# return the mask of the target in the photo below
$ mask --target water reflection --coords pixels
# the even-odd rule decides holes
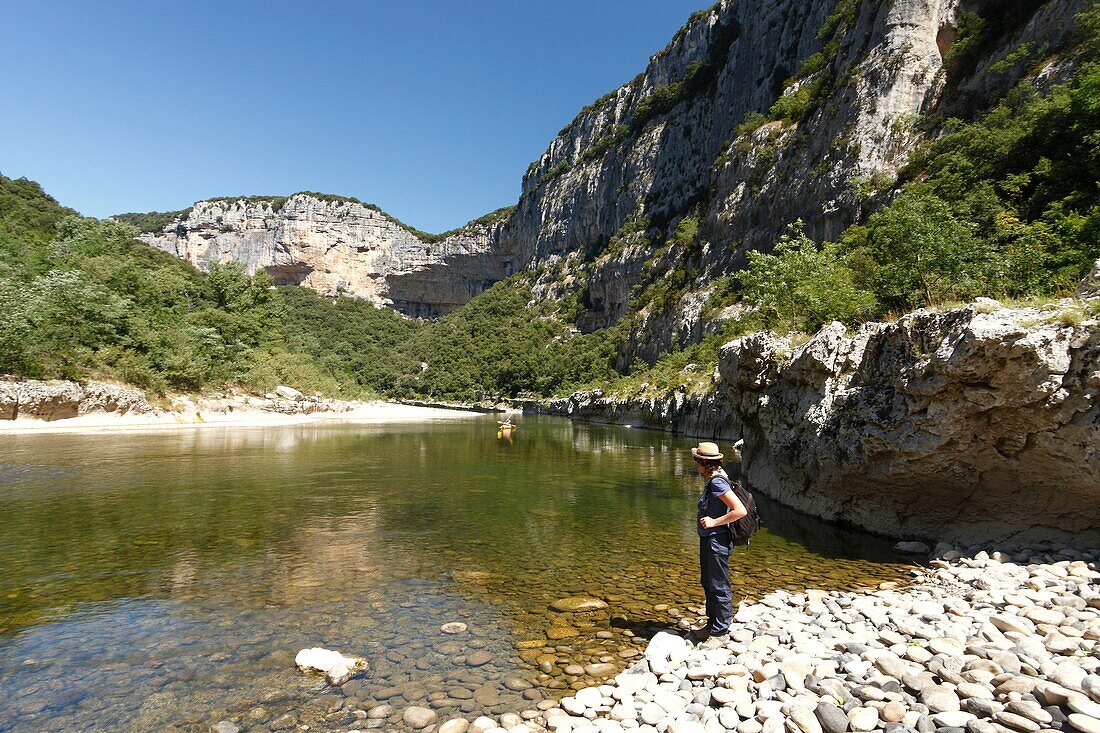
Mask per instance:
[[[570,662],[610,661],[621,666],[645,643],[633,637],[675,622],[676,616],[654,607],[666,603],[687,615],[700,603],[693,505],[700,487],[684,441],[663,434],[542,418],[525,418],[511,445],[497,440],[495,420],[473,416],[468,420],[407,425],[295,426],[276,429],[209,429],[149,434],[6,436],[0,476],[0,554],[0,691],[0,730],[43,730],[87,727],[202,730],[225,715],[260,730],[293,713],[293,724],[343,725],[340,716],[385,700],[397,707],[428,703],[445,715],[527,709],[541,696],[594,681],[562,672]],[[887,544],[788,513],[760,498],[765,529],[736,562],[735,592],[748,599],[778,587],[852,587],[898,576],[905,568],[891,563]],[[362,654],[372,661],[372,673],[345,686],[338,704],[320,681],[293,672],[293,651],[316,644]],[[610,602],[614,624],[551,640],[547,635],[564,628],[547,607],[556,597],[596,594]],[[440,634],[439,625],[457,619],[470,624],[462,639]],[[88,673],[71,684],[73,665]],[[469,662],[473,651],[483,652],[488,661]]]

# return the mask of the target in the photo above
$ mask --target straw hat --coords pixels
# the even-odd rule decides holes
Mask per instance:
[[[697,447],[692,447],[691,452],[694,458],[706,460],[721,460],[724,455],[720,452],[717,444],[713,442],[700,442]]]

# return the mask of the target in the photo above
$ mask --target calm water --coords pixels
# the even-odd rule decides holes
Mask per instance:
[[[694,441],[643,431],[526,417],[512,443],[497,439],[493,418],[415,424],[185,430],[146,434],[5,436],[0,446],[0,731],[83,730],[202,730],[222,719],[235,720],[243,730],[393,728],[407,705],[429,705],[445,716],[524,711],[566,689],[597,683],[592,675],[627,666],[655,631],[695,617],[700,604],[694,512],[700,486],[687,449]],[[882,540],[854,535],[759,501],[766,526],[749,550],[735,553],[733,583],[739,598],[753,598],[778,587],[860,587],[902,577],[907,569]],[[294,670],[293,655],[306,646],[322,646],[367,657],[372,669],[338,690]],[[558,598],[589,595],[608,601],[610,618],[584,619],[559,615],[548,607]],[[363,711],[384,702],[397,710],[391,719],[362,720]],[[465,634],[443,635],[439,626],[455,620],[468,624]]]

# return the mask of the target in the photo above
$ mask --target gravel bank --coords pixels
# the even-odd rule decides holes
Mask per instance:
[[[719,733],[730,730],[739,733],[1038,733],[1045,731],[1100,733],[1100,550],[1083,551],[1042,543],[1011,553],[939,546],[928,567],[914,569],[914,584],[901,589],[889,587],[866,593],[776,592],[753,604],[740,606],[730,638],[694,647],[678,634],[661,632],[650,641],[643,659],[608,684],[581,690],[557,703],[507,719],[450,720],[439,727],[441,733],[481,733],[503,727],[517,733],[547,728],[557,733]]]

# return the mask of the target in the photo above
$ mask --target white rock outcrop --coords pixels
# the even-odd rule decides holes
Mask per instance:
[[[33,418],[48,421],[70,418],[93,413],[132,414],[146,414],[154,411],[143,391],[123,386],[99,383],[80,384],[75,382],[62,381],[12,380],[0,382],[0,420],[14,420],[18,418]]]
[[[336,686],[343,685],[355,672],[369,668],[366,660],[360,657],[346,656],[338,652],[319,648],[301,649],[295,657],[295,664],[301,670],[309,672],[319,672],[324,674],[329,684]]]
[[[966,308],[942,313],[919,311],[892,323],[869,323],[850,335],[841,324],[828,325],[803,346],[766,333],[749,335],[722,347],[719,389],[737,413],[745,442],[742,475],[748,484],[788,506],[892,536],[953,541],[1061,538],[1083,543],[1100,541],[1100,321],[1086,317],[1080,301],[1067,301],[1050,309]]]
[[[524,176],[517,209],[464,227],[439,241],[431,241],[373,207],[356,201],[303,193],[272,201],[254,198],[200,201],[181,217],[142,239],[202,267],[231,260],[271,274],[279,284],[301,284],[325,293],[345,292],[417,316],[433,317],[449,312],[496,281],[525,268],[541,273],[535,297],[551,300],[566,291],[585,294],[582,330],[614,324],[629,311],[631,290],[653,270],[672,270],[687,259],[704,280],[738,269],[748,250],[769,249],[791,222],[801,219],[814,239],[833,238],[878,204],[924,132],[918,122],[929,114],[966,117],[982,102],[1011,90],[1025,72],[996,65],[1026,42],[1053,55],[1067,43],[1084,0],[1051,0],[986,45],[972,75],[948,85],[944,65],[967,5],[956,0],[902,0],[858,3],[848,16],[835,0],[724,0],[694,15],[636,78],[585,108],[553,140]],[[820,103],[796,124],[774,120],[749,133],[741,126],[751,114],[768,116],[776,98],[816,79],[811,75],[784,92],[784,83],[829,42],[819,31],[838,28],[821,72],[834,79]],[[650,315],[619,356],[623,364],[701,339],[702,319],[691,316],[696,303],[682,302]],[[661,227],[692,211],[702,211],[698,253],[641,243],[609,253],[604,248],[629,220],[645,220]]]
[[[437,316],[453,310],[493,282],[510,274],[509,265],[495,250],[495,234],[501,222],[472,223],[437,242],[428,242],[378,209],[354,201],[330,200],[301,192],[281,201],[239,199],[199,201],[180,218],[165,225],[162,231],[142,234],[140,239],[206,270],[215,263],[238,262],[251,274],[264,270],[280,285],[303,285],[326,294],[344,293],[396,308],[412,316]]]
[[[631,294],[651,271],[663,272],[686,266],[702,283],[742,267],[748,250],[769,250],[792,222],[803,220],[807,234],[818,241],[832,239],[881,203],[924,132],[920,123],[930,115],[968,117],[984,101],[998,98],[1019,81],[1025,68],[1007,71],[995,65],[1026,42],[1052,52],[1067,43],[1084,0],[1052,0],[990,42],[970,77],[948,83],[943,59],[956,39],[961,16],[974,8],[957,0],[900,0],[852,4],[850,16],[833,0],[725,0],[695,15],[639,76],[586,108],[560,132],[525,175],[517,211],[500,231],[499,250],[513,252],[520,264],[540,272],[536,296],[552,300],[567,280],[584,295],[586,310],[578,324],[584,330],[614,324],[631,310]],[[618,356],[622,366],[639,357],[651,363],[662,350],[698,342],[703,334],[691,323],[689,303],[680,302],[647,314]],[[830,42],[818,33],[827,26],[836,27],[835,53],[823,59],[823,68],[785,91],[792,94],[826,74],[834,80],[821,101],[797,123],[776,120],[770,109],[807,60]],[[659,228],[693,211],[701,213],[697,251],[656,243],[622,242],[609,252],[604,249],[628,221],[646,221]],[[740,126],[755,114],[771,120],[751,132]],[[655,100],[671,100],[654,115]]]
[[[1100,298],[1100,260],[1096,260],[1090,273],[1079,285],[1077,292],[1077,297],[1084,299],[1089,299]]]

